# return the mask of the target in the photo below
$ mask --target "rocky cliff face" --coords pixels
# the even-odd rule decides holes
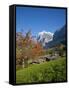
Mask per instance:
[[[67,30],[66,29],[66,25],[64,25],[61,29],[56,31],[53,36],[53,40],[46,44],[46,48],[50,48],[55,46],[59,44],[66,44],[66,36],[67,38],[66,34]]]

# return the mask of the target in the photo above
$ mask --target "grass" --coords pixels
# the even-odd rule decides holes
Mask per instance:
[[[29,83],[38,83],[53,82],[57,82],[66,81],[66,58],[64,57],[60,58],[59,58],[56,60],[51,61],[42,63],[40,64],[36,64],[32,65],[27,68],[21,69],[16,71],[16,82],[17,84],[21,83],[19,84],[24,83],[24,84]]]

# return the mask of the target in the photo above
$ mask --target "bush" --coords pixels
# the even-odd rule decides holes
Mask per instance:
[[[30,67],[19,70],[16,72],[16,83],[35,83],[50,82],[55,82],[66,81],[66,61],[65,57],[61,58],[60,58],[56,60],[48,62],[45,62],[41,64],[37,64],[30,66]]]

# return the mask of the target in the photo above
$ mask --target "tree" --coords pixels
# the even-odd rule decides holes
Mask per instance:
[[[17,64],[22,65],[24,66],[22,67],[27,67],[28,65],[28,61],[29,59],[33,59],[33,60],[43,54],[43,49],[41,45],[37,42],[35,44],[35,42],[32,38],[31,33],[30,29],[26,34],[24,37],[23,33],[19,32],[21,33],[18,32],[16,35],[16,60]]]
[[[33,59],[34,59],[42,55],[43,53],[43,49],[39,43],[36,43],[32,49],[31,53],[33,53],[31,55]]]
[[[61,44],[60,44],[56,46],[55,50],[58,52],[59,56],[63,56],[64,52],[65,54],[66,49],[65,45]]]
[[[16,35],[16,60],[17,64],[23,65],[21,64],[25,63],[23,64],[27,66],[27,62],[29,57],[29,53],[28,52],[30,48],[31,42],[30,31],[26,33],[26,36],[22,36],[24,35],[20,32],[19,31]]]

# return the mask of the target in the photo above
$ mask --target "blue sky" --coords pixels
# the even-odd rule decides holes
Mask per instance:
[[[59,29],[64,25],[66,21],[65,22],[66,17],[66,13],[65,9],[61,9],[47,8],[38,8],[24,7],[16,7],[16,31],[19,32],[20,32],[22,29],[24,33],[28,31],[30,29],[31,29],[32,35],[36,36],[38,33],[43,31],[55,33],[54,32]]]

